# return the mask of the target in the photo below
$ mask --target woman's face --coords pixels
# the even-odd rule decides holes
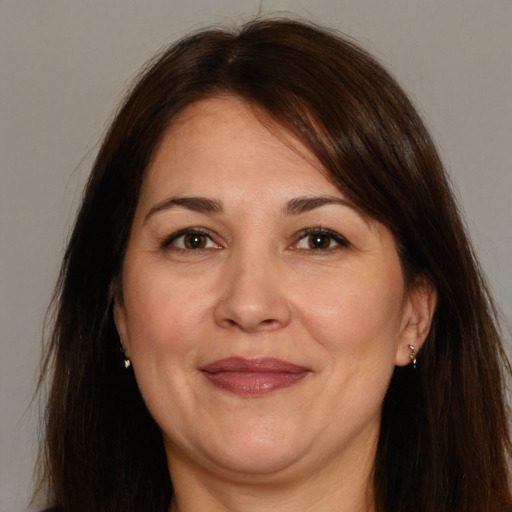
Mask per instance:
[[[255,475],[298,474],[343,463],[356,465],[373,458],[379,427],[381,405],[395,365],[410,362],[408,344],[416,339],[417,300],[406,291],[394,240],[386,227],[363,216],[321,172],[314,156],[294,137],[276,125],[264,127],[245,102],[234,98],[205,99],[189,106],[170,126],[145,177],[128,245],[122,279],[122,296],[116,299],[115,318],[145,403],[162,431],[171,473],[187,464],[218,475]]]

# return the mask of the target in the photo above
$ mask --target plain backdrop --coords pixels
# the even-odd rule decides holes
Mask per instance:
[[[505,318],[505,329],[510,332],[512,313],[512,204],[512,58],[512,0],[294,0],[219,0],[0,0],[1,104],[1,212],[0,263],[1,267],[0,424],[0,512],[28,510],[32,470],[38,443],[36,406],[29,407],[34,390],[41,351],[42,324],[69,229],[99,140],[121,96],[141,65],[164,45],[194,29],[213,24],[236,24],[262,13],[292,14],[336,28],[356,38],[391,70],[416,102],[435,138],[465,213],[470,232]]]

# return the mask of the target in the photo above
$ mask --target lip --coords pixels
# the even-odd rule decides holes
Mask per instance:
[[[215,386],[219,388],[241,396],[254,396],[263,395],[295,385],[310,373],[310,369],[282,360],[271,358],[245,359],[238,356],[217,360],[199,369],[203,375]]]

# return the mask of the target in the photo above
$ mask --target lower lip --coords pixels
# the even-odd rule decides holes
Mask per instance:
[[[263,395],[298,384],[309,373],[308,371],[296,372],[244,372],[222,371],[213,373],[203,372],[206,378],[214,385],[219,388],[241,396],[252,396]]]

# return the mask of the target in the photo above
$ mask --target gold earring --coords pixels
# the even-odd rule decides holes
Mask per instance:
[[[411,351],[410,356],[410,358],[413,364],[413,368],[416,369],[417,365],[417,353],[415,348],[413,345],[409,345],[410,351]]]

